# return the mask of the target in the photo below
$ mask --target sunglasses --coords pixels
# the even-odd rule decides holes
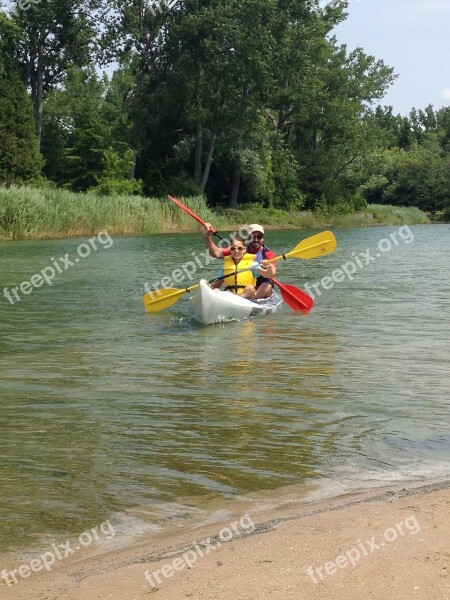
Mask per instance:
[[[251,234],[253,239],[256,240],[262,240],[264,237],[264,235],[262,234]]]
[[[245,250],[245,247],[242,247],[230,246],[230,250],[235,251],[241,251]]]

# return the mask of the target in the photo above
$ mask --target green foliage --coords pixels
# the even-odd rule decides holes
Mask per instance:
[[[367,209],[367,203],[360,193],[357,193],[352,196],[349,196],[345,198],[339,197],[328,205],[329,209],[332,213],[341,214],[348,214],[357,212],[363,210]]]
[[[358,215],[367,210],[365,203],[416,206],[431,212],[444,211],[450,204],[450,109],[412,109],[408,117],[393,114],[392,107],[371,107],[378,102],[395,79],[394,70],[360,48],[350,51],[332,36],[333,28],[346,18],[347,0],[334,0],[321,9],[318,2],[302,0],[212,0],[187,0],[155,13],[145,0],[45,0],[11,17],[0,14],[0,107],[2,114],[0,157],[0,177],[8,183],[37,178],[41,164],[33,131],[30,101],[18,77],[29,87],[34,108],[34,126],[45,160],[43,175],[59,187],[101,196],[164,195],[206,195],[212,204],[237,209],[260,205],[265,210],[300,211],[339,221],[344,213]],[[98,67],[114,60],[118,66],[111,79],[98,76]]]
[[[448,169],[450,157],[445,154],[440,146],[438,136],[434,133],[428,135],[421,144],[416,143],[408,150],[399,147],[381,150],[375,150],[367,155],[363,171],[365,179],[358,189],[368,202],[409,206],[416,206],[426,211],[436,211],[447,205],[450,198],[450,175]]]
[[[90,190],[95,194],[101,196],[136,195],[142,194],[142,183],[140,180],[130,179],[100,179],[98,185]]]
[[[106,79],[99,79],[93,67],[82,69],[71,69],[63,81],[64,87],[51,93],[44,106],[44,123],[42,141],[42,149],[47,162],[44,173],[60,185],[76,191],[83,191],[96,186],[101,194],[115,193],[138,194],[142,192],[142,183],[126,178],[134,163],[134,153],[127,143],[130,124],[117,97],[120,79],[115,77],[111,83]]]
[[[373,174],[361,185],[359,189],[364,198],[365,198],[370,202],[377,203],[381,203],[384,197],[385,192],[389,185],[389,181],[385,175],[379,174]]]
[[[174,176],[169,178],[160,185],[159,188],[164,196],[168,194],[175,195],[176,197],[187,196],[185,197],[202,195],[201,190],[197,183],[190,177],[187,174],[183,173],[178,176]]]
[[[133,164],[133,152],[130,148],[125,150],[123,156],[121,156],[111,148],[107,148],[103,153],[104,170],[98,179],[98,183],[91,191],[98,195],[108,196],[113,195],[140,195],[142,192],[142,181],[126,178],[129,171]]]
[[[43,162],[39,150],[34,128],[34,123],[31,102],[24,86],[17,76],[0,77],[0,183],[12,184],[32,180],[39,177]]]
[[[12,17],[20,33],[15,55],[20,62],[20,70],[23,81],[30,90],[34,109],[35,129],[39,144],[41,144],[43,103],[49,91],[57,88],[63,77],[70,67],[78,67],[90,63],[91,48],[94,44],[94,30],[95,12],[101,0],[44,0],[30,4],[24,11],[22,3],[17,2]]]
[[[12,21],[4,14],[0,12],[0,161],[0,182],[9,185],[38,178],[42,167],[42,158],[39,152],[35,129],[31,100],[24,85],[19,78],[19,66],[14,56],[14,50],[18,39],[19,31]]]

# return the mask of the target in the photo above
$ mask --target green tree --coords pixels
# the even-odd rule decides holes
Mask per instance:
[[[81,69],[71,68],[59,88],[52,91],[44,104],[42,150],[46,159],[45,174],[59,185],[65,186],[77,191],[83,191],[97,185],[99,181],[114,179],[126,179],[134,161],[129,158],[132,123],[126,104],[129,83],[127,74],[119,70],[110,81],[105,75],[100,79],[92,66]],[[117,166],[121,163],[112,177],[113,165]],[[127,172],[122,173],[124,163],[128,165]],[[129,188],[135,190],[139,188],[138,184]]]
[[[416,143],[408,150],[401,148],[384,149],[374,152],[373,156],[366,162],[366,180],[361,186],[361,190],[368,202],[372,202],[406,206],[416,206],[426,211],[432,211],[441,210],[448,205],[450,197],[450,178],[448,174],[448,160],[440,149],[438,137],[434,134],[428,137],[421,145]]]
[[[317,62],[317,67],[320,71],[321,85],[316,98],[315,107],[306,120],[300,121],[298,150],[301,163],[306,166],[304,188],[311,206],[323,195],[329,202],[346,191],[342,186],[348,170],[368,150],[368,141],[363,124],[371,103],[383,96],[394,77],[393,70],[371,56],[365,55],[360,48],[348,53],[345,46],[337,45],[336,40],[332,38]]]
[[[43,161],[39,151],[37,140],[35,134],[32,107],[30,98],[19,76],[19,67],[14,54],[20,32],[7,15],[0,13],[0,165],[0,181],[9,185],[13,183],[35,179],[39,177]]]
[[[41,143],[43,102],[47,94],[61,82],[69,67],[87,65],[91,60],[91,46],[94,35],[93,19],[97,0],[42,0],[42,2],[30,5],[27,10],[22,10],[21,3],[17,3],[13,16],[15,22],[20,31],[17,49],[18,58],[22,66],[23,80],[30,89],[34,108],[36,135]]]
[[[450,154],[450,107],[446,107],[437,111],[436,115],[437,125],[437,133],[439,138],[440,144],[442,148],[447,155]]]
[[[80,69],[70,70],[67,76],[63,79],[61,87],[51,92],[44,105],[43,133],[42,138],[42,150],[46,159],[45,174],[59,185],[69,187],[75,191],[83,191],[96,184],[97,176],[103,169],[103,151],[108,145],[109,141],[105,133],[100,114],[104,85],[98,78],[93,68],[84,70]]]
[[[163,85],[166,68],[164,61],[164,50],[167,43],[166,22],[171,19],[171,11],[161,3],[161,10],[155,10],[153,4],[147,0],[108,0],[103,3],[104,13],[102,20],[103,30],[100,41],[100,56],[101,64],[107,64],[113,61],[119,63],[122,74],[127,76],[128,87],[126,105],[126,109],[131,118],[130,145],[134,152],[133,164],[128,177],[135,177],[138,164],[147,141],[145,137],[147,123],[153,128],[155,119],[159,122],[159,116],[152,114],[151,106],[155,96],[158,96]]]

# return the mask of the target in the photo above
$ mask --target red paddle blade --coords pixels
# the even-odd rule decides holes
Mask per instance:
[[[309,312],[314,305],[314,300],[307,294],[295,286],[287,284],[282,284],[277,280],[272,277],[272,281],[279,287],[283,300],[295,311],[300,311],[305,313]]]

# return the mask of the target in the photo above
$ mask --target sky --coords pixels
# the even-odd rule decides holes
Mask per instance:
[[[383,60],[398,76],[386,95],[379,103],[383,106],[392,106],[395,114],[408,115],[412,107],[424,109],[430,104],[436,109],[450,105],[450,0],[349,0],[348,15],[346,20],[335,28],[333,32],[339,42],[347,44],[348,51],[361,46],[365,53]]]

